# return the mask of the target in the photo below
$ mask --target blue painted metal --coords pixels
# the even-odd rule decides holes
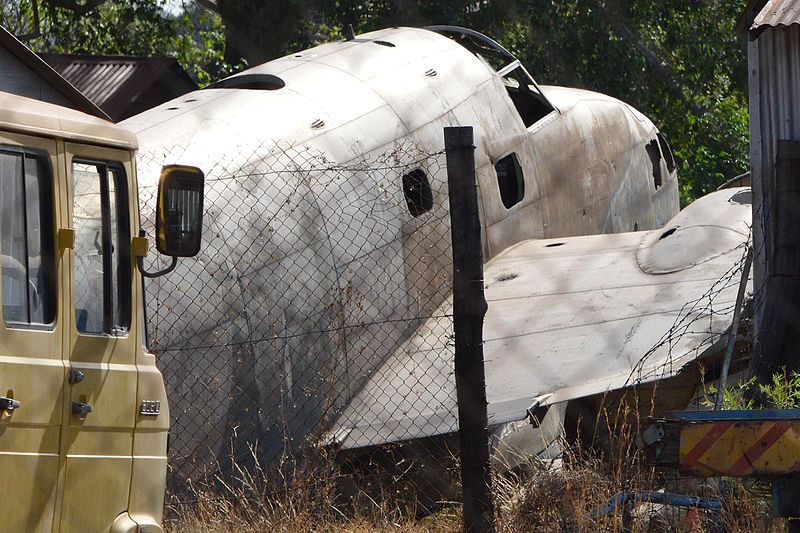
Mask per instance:
[[[761,421],[780,420],[784,421],[791,420],[800,420],[800,409],[787,409],[783,410],[771,409],[758,410],[757,408],[752,410],[731,410],[709,411],[685,411],[669,412],[665,414],[664,418],[668,420],[695,421],[715,421],[748,420],[757,420]]]
[[[611,514],[619,507],[623,506],[629,501],[655,503],[679,507],[697,508],[712,511],[722,511],[722,503],[717,499],[704,498],[693,496],[653,491],[625,491],[617,494],[603,507],[594,511],[591,516],[595,518]]]

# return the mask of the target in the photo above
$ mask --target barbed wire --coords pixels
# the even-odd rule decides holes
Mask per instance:
[[[352,449],[353,456],[362,452],[366,462],[405,472],[407,458],[393,455],[399,446],[422,448],[421,456],[454,458],[452,437],[458,429],[455,396],[448,403],[439,398],[454,381],[452,361],[441,362],[441,347],[452,347],[452,258],[444,151],[428,152],[415,143],[399,143],[387,151],[343,164],[332,162],[323,153],[307,147],[243,146],[226,161],[210,161],[206,172],[205,229],[199,257],[182,261],[171,275],[147,282],[149,339],[165,379],[171,411],[170,484],[177,492],[184,483],[256,464],[280,465],[293,454],[330,445],[337,430],[362,433],[350,440],[382,445],[372,450]],[[687,363],[686,354],[672,353],[679,340],[688,335],[698,337],[696,352],[713,345],[723,334],[711,322],[733,313],[733,303],[719,297],[739,281],[744,255],[699,296],[684,303],[660,339],[637,359],[623,389],[675,373],[675,366]],[[157,173],[164,164],[181,163],[190,146],[139,153],[141,219],[149,222],[156,206]],[[348,406],[370,380],[385,395],[370,397],[370,416],[392,427],[392,439],[372,439],[375,433],[357,420],[368,413]],[[406,368],[396,374],[383,364],[400,352],[414,350]],[[442,388],[422,406],[412,401],[414,388]],[[432,469],[426,462],[414,472],[429,470],[427,482],[441,485],[436,476],[451,476],[453,471]],[[425,423],[438,428],[439,439],[418,438]],[[146,258],[150,268],[163,266],[167,259],[156,255]],[[665,348],[667,356],[656,365],[649,362]],[[153,225],[146,221],[143,227],[152,239]],[[428,419],[417,421],[412,414],[425,412]],[[428,324],[425,335],[412,335]]]
[[[307,147],[242,147],[239,153],[209,165],[206,173],[205,226],[202,253],[194,260],[182,261],[172,274],[147,284],[149,336],[165,378],[171,409],[170,484],[177,490],[188,480],[216,475],[231,462],[219,458],[234,454],[233,461],[280,465],[287,456],[319,445],[324,432],[332,428],[339,413],[363,383],[402,345],[403,340],[428,319],[453,319],[437,310],[449,294],[452,263],[444,152],[426,152],[414,143],[399,143],[384,153],[343,164],[331,162],[323,153]],[[140,189],[143,220],[151,220],[157,188],[155,174],[165,164],[182,162],[186,146],[139,154],[137,162],[144,184]],[[147,258],[154,267],[166,259],[156,256]],[[254,445],[258,447],[257,459],[251,458]],[[452,335],[449,330],[431,334]]]

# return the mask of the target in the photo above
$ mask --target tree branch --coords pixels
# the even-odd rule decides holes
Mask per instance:
[[[594,3],[601,11],[610,29],[624,39],[636,50],[640,53],[656,75],[661,79],[676,97],[686,100],[684,91],[692,92],[688,83],[664,60],[641,40],[638,34],[625,23],[626,18],[622,13],[620,8],[614,0],[603,1],[599,0]],[[696,114],[702,112],[689,98],[688,103]]]
[[[33,13],[33,29],[25,34],[15,36],[21,41],[28,41],[37,38],[41,36],[41,28],[38,4],[38,0],[32,0],[31,4]]]

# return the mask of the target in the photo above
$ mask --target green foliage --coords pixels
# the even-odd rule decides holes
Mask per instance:
[[[4,5],[0,13],[0,24],[20,36],[33,51],[40,53],[64,53],[108,55],[155,56],[175,57],[185,69],[201,86],[230,74],[238,68],[224,62],[224,27],[219,16],[193,4],[188,5],[180,15],[172,15],[164,9],[165,0],[129,0],[105,1],[85,12],[80,7],[83,3],[73,5],[62,0],[39,0],[35,6],[32,0],[16,0]]]
[[[450,24],[471,27],[496,39],[522,60],[539,83],[580,87],[605,93],[634,105],[653,120],[671,144],[679,169],[681,198],[683,205],[748,169],[748,119],[745,38],[734,33],[733,27],[747,0],[656,0],[649,2],[624,2],[620,0],[521,0],[513,3],[496,0],[365,0],[218,0],[202,3],[214,8],[214,13],[198,6],[198,1],[185,0],[180,15],[166,13],[163,0],[38,0],[41,36],[27,39],[34,51],[174,56],[201,85],[223,77],[245,64],[236,57],[258,62],[345,36],[348,23],[359,33],[394,25]],[[0,22],[17,34],[27,34],[35,27],[31,0],[10,0],[0,8]],[[87,2],[100,5],[86,11]]]
[[[755,405],[754,401],[750,396],[751,389],[755,384],[757,378],[754,377],[744,382],[739,382],[730,387],[726,387],[723,392],[722,410],[733,410],[754,409]],[[718,389],[713,385],[708,387],[708,392],[705,396],[702,403],[706,408],[711,409],[715,408],[715,403],[718,393]]]
[[[723,392],[722,409],[756,409],[754,394],[756,387],[763,397],[765,408],[784,409],[792,409],[800,406],[800,373],[793,371],[789,372],[785,369],[772,375],[772,380],[770,384],[756,384],[755,376],[744,382],[739,382],[726,388]],[[708,391],[703,400],[703,406],[713,410],[718,391],[716,387],[708,386]]]
[[[797,407],[800,402],[800,373],[793,371],[787,373],[785,369],[780,373],[773,374],[772,379],[772,383],[767,385],[759,385],[760,392],[765,395],[770,406],[777,409],[791,409]]]

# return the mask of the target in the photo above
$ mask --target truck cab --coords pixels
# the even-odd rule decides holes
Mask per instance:
[[[69,109],[0,92],[0,296],[2,303],[0,326],[0,491],[6,501],[0,508],[0,532],[161,531],[166,472],[169,415],[164,384],[153,355],[147,351],[144,327],[142,273],[136,263],[148,248],[139,231],[134,135],[106,121]]]

